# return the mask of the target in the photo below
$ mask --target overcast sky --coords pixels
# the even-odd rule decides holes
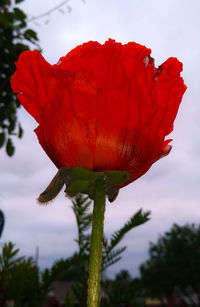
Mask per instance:
[[[183,224],[200,222],[200,123],[200,105],[199,101],[200,93],[199,77],[200,39],[200,0],[194,0],[88,0],[84,2],[80,0],[68,1],[71,10],[65,6],[63,12],[56,11],[48,17],[37,20],[37,24],[30,22],[30,27],[34,28],[38,33],[44,57],[52,64],[57,62],[59,58],[64,55],[77,45],[89,40],[96,40],[102,43],[110,37],[120,42],[126,43],[130,41],[135,41],[152,49],[152,55],[157,66],[172,56],[176,57],[182,62],[184,67],[182,75],[188,88],[184,96],[175,124],[174,131],[171,135],[173,148],[169,156],[159,161],[153,165],[149,172],[135,182],[122,189],[116,202],[107,204],[105,220],[105,233],[107,237],[125,223],[134,212],[141,208],[152,211],[151,221],[129,233],[125,238],[123,242],[127,247],[122,260],[107,271],[108,276],[112,276],[121,269],[127,269],[135,277],[138,273],[138,267],[148,256],[149,241],[156,241],[159,235],[170,229],[173,223]],[[6,222],[2,242],[13,241],[21,250],[21,254],[34,255],[36,246],[39,246],[39,264],[41,268],[51,266],[54,260],[72,255],[77,248],[74,239],[77,235],[75,219],[72,212],[70,200],[65,198],[63,191],[53,203],[47,206],[41,206],[37,204],[36,199],[56,173],[57,169],[41,148],[33,131],[37,126],[35,120],[25,111],[21,108],[19,115],[23,127],[25,131],[23,139],[15,142],[16,150],[14,157],[10,158],[5,155],[4,150],[0,150],[0,208],[5,212]],[[29,16],[37,16],[59,4],[59,0],[25,0],[21,6]]]

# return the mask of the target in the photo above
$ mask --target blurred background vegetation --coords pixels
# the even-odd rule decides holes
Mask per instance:
[[[126,247],[121,245],[123,239],[125,235],[136,227],[143,224],[149,220],[150,213],[139,210],[129,219],[125,225],[111,235],[110,240],[104,236],[102,270],[102,275],[101,306],[159,306],[200,306],[200,227],[193,224],[181,226],[175,224],[169,231],[159,237],[158,242],[150,244],[149,253],[149,259],[140,266],[140,277],[136,278],[132,278],[127,270],[123,270],[116,275],[115,279],[110,279],[106,277],[106,269],[120,260]],[[75,240],[78,246],[78,251],[73,254],[70,258],[57,260],[52,267],[42,271],[38,269],[37,259],[19,256],[19,251],[12,242],[2,244],[2,250],[0,256],[0,306],[73,306],[82,307],[86,306],[89,253],[90,232],[91,224],[91,201],[86,197],[79,195],[72,200],[72,209],[75,215],[77,224],[77,237]],[[3,230],[4,221],[0,226]]]
[[[76,218],[78,235],[76,240],[78,247],[78,252],[75,252],[70,258],[57,260],[51,268],[40,272],[37,263],[37,259],[22,257],[18,256],[19,251],[12,242],[6,243],[2,246],[2,252],[0,256],[0,306],[7,306],[8,302],[13,302],[14,306],[44,306],[46,301],[48,307],[50,306],[54,297],[54,288],[56,282],[63,282],[60,287],[64,288],[65,306],[78,306],[82,307],[86,306],[87,294],[87,286],[89,259],[90,237],[90,230],[92,221],[91,208],[92,202],[86,197],[79,195],[72,200],[72,208]],[[110,241],[104,236],[103,248],[102,271],[103,277],[107,268],[120,260],[126,248],[125,246],[117,247],[121,242],[125,235],[134,228],[147,222],[149,219],[150,212],[144,212],[140,210],[129,219],[125,225],[111,235]],[[120,306],[121,303],[130,303],[135,301],[137,292],[132,290],[138,285],[133,282],[128,272],[124,271],[116,276],[116,282],[108,282],[104,276],[102,286],[102,306]],[[55,304],[59,304],[59,300]]]

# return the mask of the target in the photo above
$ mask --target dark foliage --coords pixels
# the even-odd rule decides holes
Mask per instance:
[[[133,306],[135,307],[144,306],[144,303],[140,302],[138,299],[141,295],[140,281],[137,279],[132,279],[128,271],[124,270],[122,270],[116,275],[115,280],[110,280],[105,282],[104,285],[105,290],[107,294],[106,300],[102,303],[102,307],[129,307]]]
[[[0,3],[0,73],[0,143],[0,148],[4,147],[8,156],[12,156],[14,153],[13,136],[21,138],[23,134],[23,130],[17,118],[17,110],[20,105],[16,97],[12,92],[10,85],[10,80],[15,70],[14,62],[17,60],[21,52],[28,50],[31,45],[36,46],[39,50],[37,33],[27,27],[27,15],[16,5],[24,0],[15,0],[15,6],[13,6],[9,0],[1,0]]]
[[[14,306],[36,306],[39,299],[39,287],[38,270],[32,258],[18,257],[19,249],[15,249],[15,245],[10,242],[3,246],[2,250],[2,254],[0,256],[0,306],[6,306],[6,302],[11,299],[14,299]]]
[[[178,291],[180,295],[186,295],[188,298],[196,293],[196,294],[200,294],[200,278],[199,280],[200,272],[200,226],[191,225],[179,226],[175,224],[170,231],[165,233],[164,235],[160,237],[157,243],[151,243],[149,252],[150,256],[149,260],[140,267],[142,282],[148,295],[162,297],[171,295],[174,291]]]

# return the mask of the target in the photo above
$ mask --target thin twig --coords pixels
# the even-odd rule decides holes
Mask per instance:
[[[54,7],[48,11],[42,14],[31,18],[27,20],[27,22],[31,22],[39,19],[43,17],[48,16],[53,12],[56,10],[57,10],[68,3],[70,0],[66,0],[64,1],[58,5]]]

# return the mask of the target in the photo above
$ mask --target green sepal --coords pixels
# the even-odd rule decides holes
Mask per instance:
[[[75,180],[81,180],[94,181],[101,176],[102,176],[102,172],[96,172],[80,167],[73,167],[68,169],[68,174]]]
[[[72,197],[78,194],[79,193],[87,194],[89,183],[90,185],[90,182],[85,180],[76,180],[76,181],[71,184],[71,185],[66,188],[66,191],[67,195],[71,196]]]
[[[113,202],[116,198],[118,194],[119,188],[118,186],[127,182],[131,176],[130,172],[126,171],[93,171],[80,167],[76,167],[68,168],[62,167],[64,168],[60,168],[56,175],[51,182],[44,192],[39,196],[38,201],[41,203],[46,203],[56,197],[62,188],[65,183],[66,187],[66,191],[67,195],[72,197],[80,193],[87,194],[93,200],[95,196],[95,190],[96,184],[98,180],[103,180],[105,184],[105,188],[106,194],[110,202]]]
[[[118,185],[126,183],[130,178],[131,177],[131,173],[127,171],[104,171],[104,172],[108,179],[112,184]]]

